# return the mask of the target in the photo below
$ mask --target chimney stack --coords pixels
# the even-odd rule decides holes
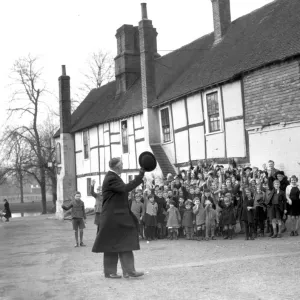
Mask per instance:
[[[147,19],[148,19],[147,14],[147,4],[145,3],[141,3],[142,16],[142,20]]]
[[[59,78],[59,98],[60,120],[60,133],[70,133],[71,131],[71,108],[70,87],[70,77],[66,75],[66,69],[65,65],[62,65],[62,74]]]
[[[141,3],[142,13],[142,19],[139,23],[139,27],[140,53],[141,74],[142,94],[143,104],[143,108],[148,108],[151,101],[156,98],[155,75],[155,60],[158,56],[157,51],[157,43],[156,39],[157,35],[156,29],[152,26],[152,21],[147,18],[147,12],[146,3]]]
[[[118,29],[116,34],[117,42],[117,55],[115,58],[115,72],[117,87],[117,94],[119,94],[127,91],[131,86],[140,76],[140,59],[139,36],[138,26],[127,25],[123,25]]]
[[[214,28],[215,44],[220,42],[231,24],[230,0],[212,0],[213,14]]]

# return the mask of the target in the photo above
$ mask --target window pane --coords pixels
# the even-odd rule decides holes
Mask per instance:
[[[122,121],[121,124],[122,143],[123,154],[124,153],[128,153],[128,134],[127,125],[127,121]]]
[[[207,95],[207,104],[208,116],[212,115],[213,114],[218,114],[219,112],[219,106],[218,101],[217,92],[210,94]]]

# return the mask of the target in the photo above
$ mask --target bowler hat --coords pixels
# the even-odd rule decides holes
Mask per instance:
[[[157,162],[155,156],[150,152],[146,151],[142,153],[141,153],[139,157],[139,163],[142,168],[146,170],[145,171],[149,172],[153,171],[156,167],[157,166]]]

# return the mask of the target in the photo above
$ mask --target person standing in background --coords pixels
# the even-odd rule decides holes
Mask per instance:
[[[95,208],[95,217],[94,224],[97,225],[97,235],[99,231],[100,220],[100,216],[102,209],[102,205],[103,199],[102,195],[101,186],[98,186],[97,188],[97,192],[94,192],[94,188],[96,181],[97,180],[92,180],[91,189],[91,195],[96,199]]]

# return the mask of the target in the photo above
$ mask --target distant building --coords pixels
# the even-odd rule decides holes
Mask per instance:
[[[158,161],[157,173],[172,173],[187,166],[190,161],[213,158],[223,164],[230,158],[237,158],[239,163],[250,163],[259,167],[269,159],[273,159],[277,167],[285,171],[288,175],[300,173],[299,161],[300,129],[300,0],[278,0],[231,22],[230,0],[212,0],[214,25],[214,31],[173,52],[161,57],[157,53],[156,30],[147,16],[146,4],[142,4],[142,19],[137,26],[124,25],[117,30],[117,55],[115,59],[115,72],[116,80],[90,92],[71,117],[70,112],[70,79],[64,71],[60,79],[60,99],[61,129],[55,136],[59,151],[58,200],[67,199],[75,189],[80,190],[87,206],[94,206],[94,201],[89,195],[89,185],[92,178],[101,183],[108,169],[108,162],[111,157],[122,156],[124,168],[123,179],[126,183],[139,171],[138,156],[145,150],[153,151]]]

